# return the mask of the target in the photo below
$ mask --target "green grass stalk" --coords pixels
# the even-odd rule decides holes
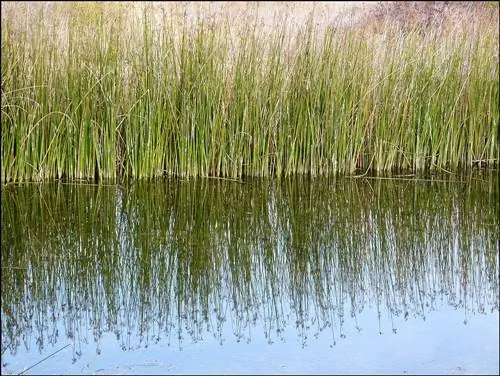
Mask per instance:
[[[371,170],[381,173],[393,171],[456,170],[498,164],[500,153],[498,145],[499,117],[498,25],[494,25],[494,17],[480,29],[473,27],[459,29],[386,26],[381,32],[365,34],[362,26],[350,29],[328,28],[321,35],[312,18],[304,28],[294,31],[285,24],[273,34],[260,34],[256,23],[237,28],[229,23],[217,24],[201,19],[193,27],[185,20],[179,24],[164,14],[161,23],[155,20],[156,15],[146,8],[139,19],[129,22],[123,7],[100,4],[57,5],[52,11],[40,11],[26,30],[7,17],[2,21],[2,182],[89,179],[117,180],[126,178],[143,179],[177,176],[185,178],[198,176],[235,178],[272,176],[354,174]]]

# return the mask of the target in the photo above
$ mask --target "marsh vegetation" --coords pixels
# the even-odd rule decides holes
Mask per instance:
[[[284,22],[272,32],[261,32],[256,22],[237,26],[228,21],[215,23],[201,17],[194,23],[145,7],[139,17],[129,17],[125,5],[104,3],[70,3],[38,8],[30,13],[28,5],[2,9],[2,117],[2,182],[90,179],[156,178],[168,176],[233,178],[302,175],[319,176],[363,173],[369,170],[378,172],[432,170],[454,171],[479,166],[499,164],[499,73],[498,4],[481,4],[465,22],[442,21],[439,25],[382,21],[349,27],[330,25],[320,30],[312,17],[304,27],[291,30]]]

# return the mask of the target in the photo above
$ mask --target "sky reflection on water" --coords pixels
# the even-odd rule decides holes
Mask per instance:
[[[2,189],[2,373],[19,372],[68,344],[72,344],[27,373],[472,373],[498,373],[498,177],[492,176],[443,181],[315,180],[300,179],[281,183],[249,180],[243,184],[219,181],[144,183],[127,186],[31,186]]]

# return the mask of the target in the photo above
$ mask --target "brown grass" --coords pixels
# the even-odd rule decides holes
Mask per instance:
[[[323,38],[325,31],[330,28],[346,29],[355,28],[370,35],[379,35],[386,34],[388,30],[408,30],[433,31],[440,29],[479,27],[483,24],[499,24],[498,2],[451,2],[447,1],[369,2],[344,1],[336,2],[209,2],[171,2],[167,1],[147,2],[5,2],[1,3],[1,19],[15,20],[15,32],[30,34],[37,31],[32,27],[41,15],[47,28],[52,30],[51,40],[63,50],[67,47],[68,22],[80,23],[83,38],[85,32],[92,33],[101,14],[103,20],[113,22],[120,17],[120,32],[125,40],[134,38],[137,31],[142,29],[145,9],[153,25],[159,30],[169,24],[181,34],[184,28],[194,30],[201,20],[210,28],[227,26],[227,38],[236,43],[242,32],[246,32],[249,26],[263,38],[269,37],[282,26],[286,26],[287,33],[286,37],[290,40],[311,21],[318,38]]]
[[[493,23],[498,24],[499,11],[498,2],[484,1],[469,2],[467,1],[408,1],[404,2],[396,1],[391,2],[378,2],[365,16],[361,22],[365,27],[369,26],[373,27],[372,31],[379,31],[389,24],[398,26],[404,29],[418,29],[424,31],[441,28],[445,29],[454,28],[459,28],[476,27],[485,22],[489,25]]]

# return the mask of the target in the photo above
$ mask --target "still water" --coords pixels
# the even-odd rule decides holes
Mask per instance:
[[[184,181],[136,182],[123,185],[61,184],[3,186],[1,200],[2,374],[23,373],[105,374],[256,373],[394,373],[499,373],[499,205],[498,171],[483,171],[461,176],[450,175],[415,178],[350,178],[230,181],[213,179]]]

